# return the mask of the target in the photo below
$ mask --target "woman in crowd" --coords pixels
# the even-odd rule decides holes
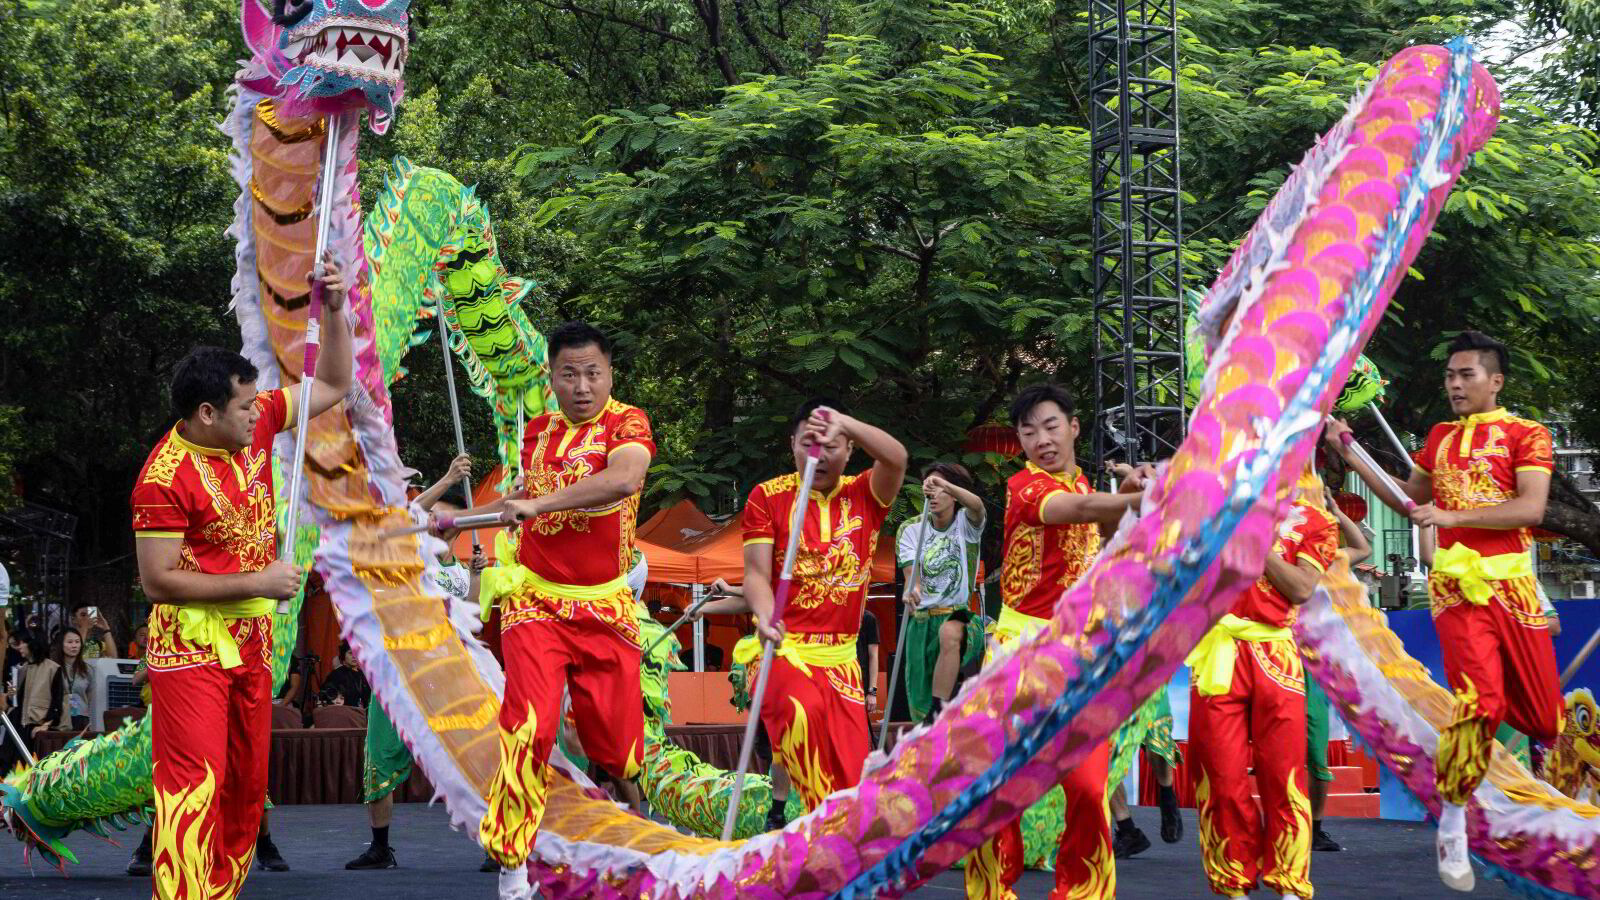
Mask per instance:
[[[51,653],[51,660],[60,667],[64,687],[65,711],[73,729],[81,730],[89,726],[89,719],[91,683],[90,671],[83,657],[83,643],[81,634],[74,628],[67,628],[57,639]]]

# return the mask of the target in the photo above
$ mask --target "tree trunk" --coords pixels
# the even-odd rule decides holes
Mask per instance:
[[[1577,485],[1569,475],[1556,470],[1552,478],[1549,497],[1544,517],[1540,524],[1543,529],[1563,535],[1584,545],[1590,552],[1600,556],[1600,508],[1583,496]]]

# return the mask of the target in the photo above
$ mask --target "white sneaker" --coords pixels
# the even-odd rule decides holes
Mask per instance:
[[[1281,900],[1302,900],[1298,895],[1291,893],[1286,893],[1281,895]]]
[[[498,894],[501,900],[531,900],[533,894],[527,872],[526,863],[513,869],[506,869],[502,868],[498,877]]]
[[[1464,806],[1446,803],[1442,806],[1436,837],[1439,876],[1446,886],[1458,891],[1469,892],[1475,888],[1475,879],[1469,857]]]

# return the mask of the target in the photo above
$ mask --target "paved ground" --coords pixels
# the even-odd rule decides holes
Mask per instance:
[[[377,872],[346,872],[341,866],[362,850],[368,837],[364,810],[358,806],[290,806],[272,812],[274,838],[294,869],[287,873],[254,872],[243,893],[245,900],[357,895],[388,900],[447,897],[492,899],[495,877],[475,871],[482,855],[466,836],[449,830],[443,809],[405,803],[398,807],[390,836],[403,868]],[[1329,830],[1347,847],[1346,853],[1315,853],[1312,867],[1318,900],[1458,897],[1442,888],[1433,874],[1431,827],[1363,819],[1329,820]],[[63,898],[148,898],[149,881],[122,875],[129,851],[80,834],[72,844],[81,861],[67,877],[42,868],[30,876],[14,844],[0,842],[0,897],[45,900]],[[1134,815],[1157,842],[1151,850],[1137,858],[1118,862],[1120,900],[1171,900],[1210,897],[1202,877],[1191,811],[1183,842],[1168,847],[1155,838],[1155,810],[1139,808]],[[922,900],[961,897],[960,873],[945,874],[914,895]],[[1045,898],[1051,886],[1049,873],[1027,873],[1018,889],[1023,898]],[[1475,898],[1512,897],[1502,884],[1481,882]]]

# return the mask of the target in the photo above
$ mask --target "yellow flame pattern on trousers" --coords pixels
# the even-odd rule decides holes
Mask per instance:
[[[488,792],[488,809],[479,826],[479,840],[488,855],[504,867],[513,868],[525,862],[531,850],[545,809],[548,787],[548,764],[536,751],[537,716],[530,703],[525,722],[513,732],[500,731],[500,765]]]

